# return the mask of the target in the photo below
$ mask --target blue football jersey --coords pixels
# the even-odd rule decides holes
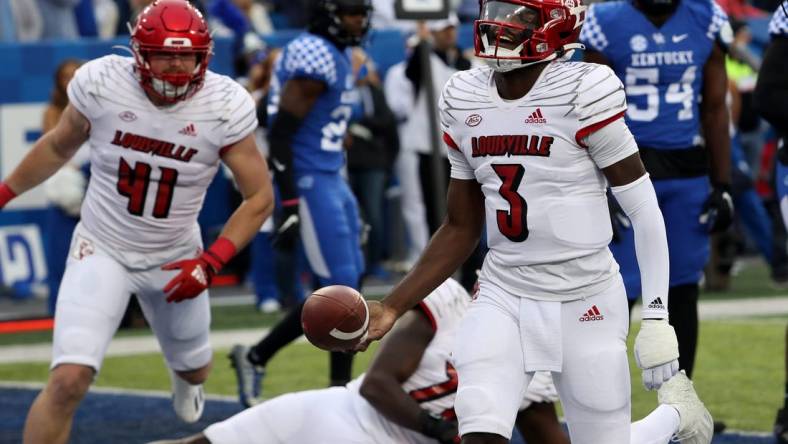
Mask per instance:
[[[613,64],[613,69],[625,85],[628,104],[626,121],[640,146],[662,149],[688,148],[701,143],[699,105],[702,92],[704,66],[716,41],[725,48],[732,40],[732,32],[726,13],[712,0],[682,0],[672,17],[659,28],[653,24],[628,1],[618,1],[591,4],[579,38],[587,48],[600,52]]]
[[[784,0],[774,13],[769,24],[769,33],[773,36],[777,36],[788,37],[788,0]]]
[[[298,174],[317,171],[336,172],[342,168],[345,157],[343,147],[343,142],[356,99],[357,93],[353,92],[354,80],[348,51],[342,52],[331,42],[320,36],[308,33],[303,33],[286,45],[276,62],[270,88],[268,103],[269,127],[277,115],[282,88],[289,79],[297,78],[318,80],[326,84],[327,89],[318,99],[293,138],[294,171]]]

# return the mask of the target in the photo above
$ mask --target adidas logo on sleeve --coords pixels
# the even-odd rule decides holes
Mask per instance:
[[[648,306],[648,308],[651,309],[665,310],[666,308],[661,298],[662,297],[656,297]]]

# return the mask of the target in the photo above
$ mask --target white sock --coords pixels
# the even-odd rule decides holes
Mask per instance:
[[[674,408],[664,404],[659,406],[647,416],[631,425],[630,444],[665,444],[669,443],[672,436],[678,431],[680,420],[678,411]]]

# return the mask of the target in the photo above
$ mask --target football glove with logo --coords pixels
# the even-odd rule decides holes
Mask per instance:
[[[272,246],[283,251],[291,251],[295,248],[300,232],[299,199],[290,199],[292,200],[282,202],[282,209],[273,233]]]
[[[0,210],[10,201],[18,195],[4,182],[0,184]]]
[[[715,185],[711,193],[704,204],[699,220],[700,224],[707,224],[707,230],[711,233],[716,233],[724,231],[733,223],[734,208],[729,185]]]
[[[163,290],[168,302],[179,302],[197,297],[210,286],[212,279],[236,253],[236,247],[229,239],[221,237],[199,256],[195,258],[177,261],[162,266],[162,270],[180,270],[180,273],[170,280]]]
[[[642,379],[646,390],[658,390],[663,383],[667,381],[679,371],[678,359],[679,355],[677,338],[674,329],[666,319],[644,319],[635,341],[634,354],[638,366],[642,371]]]

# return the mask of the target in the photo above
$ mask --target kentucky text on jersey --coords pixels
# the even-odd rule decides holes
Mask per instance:
[[[189,162],[198,151],[197,149],[191,148],[181,145],[176,148],[176,144],[130,133],[124,133],[120,130],[116,130],[115,135],[111,143],[114,145],[137,151],[149,153],[152,155],[169,158],[184,162]]]
[[[554,142],[554,138],[549,136],[509,135],[495,135],[491,136],[472,137],[471,141],[472,145],[472,157],[497,156],[511,156],[515,155],[548,157],[550,154],[550,148]]]
[[[693,51],[666,51],[664,52],[641,53],[631,54],[631,66],[638,67],[649,66],[672,65],[687,65],[694,64],[693,55]]]

